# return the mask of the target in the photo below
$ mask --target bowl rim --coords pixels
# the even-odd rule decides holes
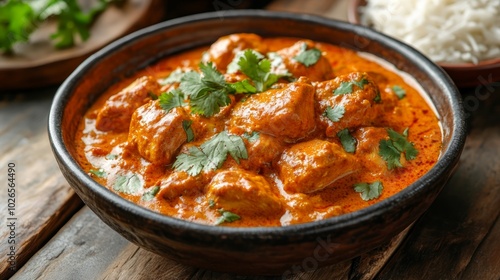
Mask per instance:
[[[135,204],[129,201],[94,181],[79,165],[65,146],[61,124],[64,113],[65,104],[70,100],[73,89],[78,84],[82,74],[96,64],[103,58],[125,45],[132,44],[134,40],[160,33],[165,29],[188,23],[210,20],[219,19],[221,12],[211,12],[192,15],[165,21],[137,31],[119,39],[106,46],[91,56],[78,66],[63,83],[57,91],[50,109],[48,121],[49,140],[54,154],[57,160],[73,173],[73,176],[91,190],[93,194],[138,218],[154,221],[159,224],[178,229],[195,232],[217,238],[223,235],[227,238],[236,237],[251,239],[276,240],[285,235],[313,239],[317,235],[340,229],[355,227],[356,224],[366,222],[381,216],[390,208],[401,206],[409,199],[428,188],[441,179],[442,174],[450,173],[458,159],[465,143],[465,117],[460,95],[455,85],[446,73],[438,66],[413,48],[381,33],[362,26],[314,15],[260,10],[233,10],[224,12],[224,19],[247,17],[252,19],[267,18],[283,19],[316,24],[343,31],[354,32],[370,39],[382,42],[388,47],[394,49],[414,63],[418,62],[421,69],[426,73],[433,73],[431,79],[441,86],[445,93],[447,103],[451,104],[454,127],[450,129],[451,139],[450,144],[432,168],[416,181],[401,191],[392,196],[365,208],[349,213],[322,220],[299,224],[271,227],[231,227],[207,225],[188,221],[161,214]]]

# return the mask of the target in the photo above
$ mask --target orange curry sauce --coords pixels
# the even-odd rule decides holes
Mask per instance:
[[[439,157],[442,136],[436,115],[420,94],[399,75],[351,50],[328,44],[292,38],[262,38],[253,34],[235,34],[221,38],[211,46],[187,51],[164,59],[133,77],[110,87],[90,108],[80,123],[75,144],[81,166],[98,182],[132,202],[166,215],[200,223],[227,226],[277,226],[309,222],[358,210],[378,202],[397,193],[419,178],[433,166]],[[272,52],[282,58],[273,62],[272,71],[288,71],[289,77],[281,78],[267,90],[253,94],[230,94],[231,103],[209,118],[192,112],[187,97],[184,105],[167,111],[160,106],[160,99],[154,98],[179,87],[179,82],[164,80],[176,69],[200,71],[199,61],[212,61],[228,83],[247,80],[253,83],[242,71],[227,73],[228,65],[238,53],[246,49],[253,49],[264,55]],[[194,176],[180,170],[174,170],[173,164],[180,154],[188,153],[190,148],[198,147],[222,131],[239,137],[244,143],[248,157],[236,161],[230,154],[219,168],[205,170]],[[401,134],[408,127],[408,139],[419,153],[414,159],[406,160],[404,152],[400,156],[401,167],[390,168],[380,154],[381,141],[389,139],[388,128]],[[379,197],[365,201],[354,188],[354,184],[380,182],[383,188]],[[308,49],[319,49],[322,56],[311,65],[307,66],[297,60],[297,56]],[[343,129],[356,139],[355,152],[346,152],[338,135]],[[339,120],[329,120],[325,110],[342,107]],[[195,138],[189,143],[183,122],[189,124]],[[220,221],[225,211],[238,215],[239,219]],[[405,97],[399,98],[394,87],[405,92]],[[144,195],[154,189],[160,190],[154,195]],[[344,94],[334,94],[342,86]]]

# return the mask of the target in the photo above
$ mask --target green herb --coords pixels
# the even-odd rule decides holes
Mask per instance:
[[[380,141],[379,146],[379,154],[387,163],[389,171],[397,167],[403,167],[403,166],[400,160],[402,153],[405,153],[406,160],[410,160],[415,159],[418,153],[413,144],[407,140],[408,132],[408,127],[401,135],[392,129],[387,129],[389,136],[389,140],[384,139]]]
[[[149,201],[153,200],[155,196],[156,196],[160,189],[160,187],[158,186],[154,186],[151,188],[143,194],[141,199],[144,201]]]
[[[191,147],[187,153],[183,153],[177,156],[176,160],[173,165],[173,168],[179,171],[184,171],[193,176],[200,174],[202,170],[215,170],[221,167],[229,153],[238,164],[240,159],[247,159],[248,157],[247,151],[242,138],[236,135],[230,135],[225,131],[223,131],[216,135],[204,143],[199,147]]]
[[[148,91],[148,96],[153,100],[157,100],[158,98],[158,96],[152,92],[150,91]]]
[[[377,86],[376,91],[376,95],[374,99],[372,100],[376,103],[380,103],[382,99],[381,100],[381,95],[379,90]]]
[[[49,18],[55,18],[57,21],[57,31],[50,36],[57,48],[64,48],[73,46],[75,43],[75,37],[80,37],[83,41],[87,40],[90,35],[89,29],[93,21],[108,5],[112,1],[108,0],[100,0],[87,12],[83,12],[77,0],[56,0],[38,1],[16,0],[7,0],[0,4],[0,49],[10,53],[15,43],[28,41],[30,34],[45,20]]]
[[[256,88],[251,84],[250,84],[248,80],[243,80],[229,85],[230,87],[234,89],[236,93],[256,93]]]
[[[142,188],[142,184],[141,180],[137,174],[132,173],[124,176],[122,175],[117,176],[113,188],[116,191],[128,194],[135,194]]]
[[[326,109],[324,113],[325,116],[333,122],[338,122],[343,116],[345,112],[345,107],[342,105],[335,105],[333,108],[329,106]]]
[[[208,202],[210,208],[216,207],[215,206],[215,201],[213,199],[209,199]]]
[[[159,97],[159,101],[160,107],[168,112],[174,108],[179,107],[185,106],[184,100],[184,96],[183,92],[178,89],[175,89],[171,91],[166,93],[162,93]]]
[[[215,224],[218,225],[219,225],[225,222],[233,222],[241,219],[242,218],[238,215],[229,211],[227,211],[223,209],[219,209],[218,211],[221,215]]]
[[[368,82],[365,78],[363,78],[359,81],[357,81],[353,80],[345,82],[341,82],[340,86],[336,89],[333,91],[334,95],[338,95],[349,94],[353,92],[353,85],[356,85],[358,88],[363,89],[365,84],[369,83]]]
[[[381,194],[383,189],[383,184],[379,181],[375,181],[377,182],[369,183],[359,183],[354,185],[354,190],[359,193],[360,193],[361,198],[366,201],[378,198]]]
[[[254,131],[250,133],[246,132],[243,135],[243,137],[247,139],[249,142],[253,143],[259,140],[260,136],[260,134],[258,132]]]
[[[173,71],[170,74],[167,78],[161,79],[158,82],[162,85],[174,84],[175,83],[180,83],[182,78],[185,73],[181,68],[178,68]]]
[[[348,129],[346,128],[337,133],[337,135],[340,139],[342,145],[345,151],[349,153],[354,153],[356,149],[357,140],[350,134]]]
[[[232,61],[228,64],[227,69],[227,73],[235,73],[239,71],[240,70],[240,66],[238,64],[241,58],[244,57],[245,53],[246,50],[242,51],[238,51],[235,55]],[[252,49],[247,49],[250,51],[256,56],[258,60],[265,58],[262,54]]]
[[[114,160],[118,158],[118,156],[114,154],[109,154],[104,157],[108,160]]]
[[[293,78],[291,73],[289,72],[283,59],[278,53],[274,52],[270,52],[266,54],[271,63],[271,72],[283,77]]]
[[[397,95],[399,99],[403,99],[406,95],[406,93],[405,89],[398,85],[394,85],[392,88],[392,91]]]
[[[182,126],[186,134],[187,138],[187,142],[190,142],[194,140],[194,137],[195,139],[194,133],[191,127],[192,121],[190,120],[183,120],[182,122]]]
[[[238,62],[239,70],[247,76],[252,80],[258,93],[266,90],[272,86],[281,77],[278,75],[270,72],[271,68],[271,62],[267,59],[260,59],[258,55],[255,54],[255,51],[247,49],[240,58]]]
[[[89,172],[100,178],[102,178],[106,177],[107,174],[102,168],[97,170],[95,169],[90,169]]]
[[[312,48],[308,50],[307,49],[307,44],[303,43],[302,47],[302,51],[296,56],[293,58],[297,61],[301,63],[307,67],[309,67],[317,63],[319,60],[321,56],[321,52],[320,50],[316,48]]]
[[[204,116],[209,117],[219,112],[221,107],[228,105],[231,101],[228,94],[233,93],[234,89],[229,86],[226,82],[223,75],[214,67],[213,63],[209,62],[206,64],[200,63],[199,66],[203,76],[196,72],[188,72],[183,75],[180,85],[180,90],[188,96],[190,100],[191,111]]]

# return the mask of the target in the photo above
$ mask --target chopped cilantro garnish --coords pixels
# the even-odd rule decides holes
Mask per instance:
[[[94,175],[100,178],[102,178],[106,177],[107,174],[106,173],[102,168],[98,169],[90,169],[89,172]]]
[[[186,134],[187,140],[187,142],[189,142],[193,141],[195,137],[194,134],[194,133],[191,127],[192,121],[190,120],[183,120],[182,122],[182,126]]]
[[[256,88],[252,85],[250,84],[248,80],[243,80],[229,85],[230,87],[234,89],[236,93],[256,93]]]
[[[242,57],[244,57],[245,53],[246,50],[238,51],[235,55],[232,61],[228,64],[227,69],[227,73],[235,73],[239,71],[240,69],[239,62]],[[250,51],[257,57],[257,60],[262,60],[260,59],[266,58],[262,54],[252,49],[247,49]]]
[[[378,198],[381,194],[383,189],[383,184],[379,181],[375,181],[377,182],[369,183],[358,183],[354,185],[354,190],[359,193],[360,193],[361,198],[366,201]]]
[[[349,153],[354,153],[356,149],[357,140],[350,134],[348,129],[346,128],[337,133],[337,135],[340,139],[342,145],[345,151]]]
[[[219,225],[225,222],[233,222],[241,219],[242,218],[238,215],[229,211],[227,211],[223,209],[218,209],[220,210],[217,210],[221,215],[215,224],[218,225]]]
[[[236,135],[230,135],[225,130],[216,135],[204,143],[199,147],[191,147],[187,153],[183,153],[178,155],[173,165],[173,168],[179,171],[184,171],[193,176],[199,175],[202,170],[215,170],[221,167],[227,158],[227,154],[231,155],[235,161],[239,163],[239,159],[247,159],[248,157],[247,151],[242,138]]]
[[[389,136],[389,140],[384,139],[380,141],[379,146],[379,154],[387,163],[388,169],[391,170],[397,167],[403,167],[403,166],[400,160],[402,154],[404,151],[406,160],[410,160],[415,159],[418,153],[413,144],[407,140],[408,132],[406,128],[402,135],[398,133],[392,129],[387,129]]]
[[[329,106],[326,109],[324,113],[325,116],[333,122],[338,122],[343,116],[345,112],[345,107],[342,105],[335,105],[333,108]]]
[[[223,75],[214,67],[213,63],[209,62],[206,64],[200,63],[199,67],[203,75],[196,72],[186,72],[181,79],[180,89],[185,95],[189,96],[191,108],[192,112],[208,117],[209,117],[219,112],[221,107],[228,105],[231,101],[228,95],[234,91],[226,82]]]
[[[307,67],[309,67],[317,63],[319,60],[321,56],[321,52],[320,50],[316,48],[312,48],[308,50],[307,49],[307,44],[303,43],[301,52],[293,58],[297,61],[301,63]]]
[[[114,154],[109,154],[104,157],[108,160],[114,160],[118,158],[118,156]]]
[[[239,70],[250,78],[253,82],[257,92],[261,92],[266,90],[276,83],[280,76],[271,72],[271,63],[267,58],[260,59],[258,55],[256,55],[254,51],[250,49],[246,49],[240,58],[238,62]]]
[[[154,186],[151,188],[143,194],[141,199],[144,201],[149,201],[153,200],[157,193],[159,192],[160,188],[159,186]]]
[[[392,88],[392,91],[397,95],[399,99],[403,99],[406,95],[406,93],[405,89],[398,85],[394,85]]]
[[[250,133],[246,132],[243,135],[243,137],[247,139],[249,142],[253,143],[259,140],[260,134],[258,132],[254,131]]]
[[[142,184],[141,180],[137,174],[132,173],[125,176],[121,175],[117,176],[113,188],[116,191],[128,194],[135,194],[142,188]]]
[[[179,107],[181,107],[185,105],[184,100],[184,96],[183,92],[178,89],[175,89],[167,93],[162,93],[159,97],[159,101],[160,107],[168,112],[174,108]]]
[[[356,85],[358,88],[363,89],[365,84],[369,83],[367,82],[369,81],[364,78],[363,78],[359,81],[357,81],[353,80],[345,82],[341,82],[340,86],[336,89],[333,91],[334,95],[336,95],[349,94],[353,92],[353,85]]]
[[[215,201],[213,199],[209,199],[208,202],[210,208],[216,207],[215,206]]]

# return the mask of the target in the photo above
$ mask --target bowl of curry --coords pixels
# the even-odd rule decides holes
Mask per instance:
[[[416,220],[430,205],[451,174],[459,159],[465,140],[464,116],[459,93],[448,76],[438,67],[412,48],[365,27],[308,15],[249,10],[225,12],[221,19],[219,13],[208,13],[172,20],[147,28],[114,42],[85,61],[58,89],[49,117],[49,134],[54,154],[65,177],[85,203],[108,225],[131,241],[142,247],[180,262],[200,267],[246,274],[288,274],[293,266],[312,260],[319,266],[346,260],[383,244]]]

